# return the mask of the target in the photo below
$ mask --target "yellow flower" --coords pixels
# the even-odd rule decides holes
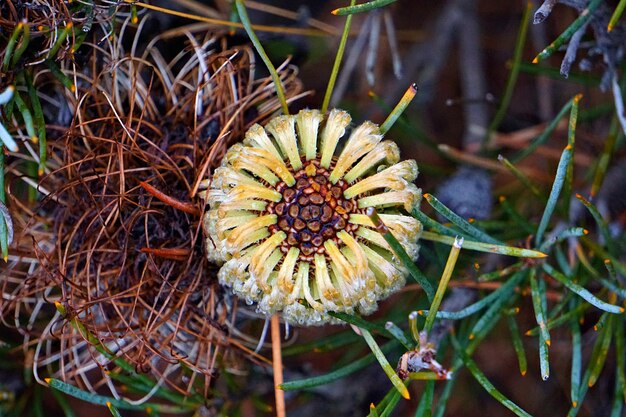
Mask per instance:
[[[414,160],[399,161],[399,150],[393,142],[383,141],[378,126],[368,121],[353,129],[344,146],[339,146],[352,118],[344,111],[334,109],[326,117],[316,110],[301,110],[297,116],[277,116],[264,127],[255,124],[248,130],[242,143],[230,147],[211,180],[204,183],[208,189],[204,194],[209,207],[204,217],[208,258],[215,262],[224,263],[218,274],[220,282],[249,304],[256,303],[258,311],[268,316],[280,312],[287,322],[302,325],[316,325],[334,321],[328,312],[337,312],[369,314],[376,309],[377,302],[403,286],[407,272],[365,212],[368,207],[375,207],[382,220],[415,261],[418,253],[417,239],[422,225],[408,213],[420,203],[421,192],[413,183],[419,172]]]

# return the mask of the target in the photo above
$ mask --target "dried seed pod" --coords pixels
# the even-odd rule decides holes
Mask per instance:
[[[377,125],[368,121],[355,128],[340,152],[338,147],[351,118],[345,111],[334,109],[325,118],[318,110],[303,110],[296,116],[277,116],[263,128],[257,124],[248,130],[244,142],[229,149],[211,181],[204,181],[210,188],[205,194],[209,208],[204,217],[208,258],[224,264],[219,273],[220,282],[250,304],[257,303],[258,311],[269,316],[280,311],[287,322],[303,325],[316,325],[334,321],[328,312],[339,312],[369,314],[375,310],[378,301],[404,285],[407,272],[364,212],[367,207],[375,207],[390,230],[415,260],[418,252],[417,240],[422,227],[408,212],[419,204],[421,192],[413,183],[418,173],[415,160],[399,161],[397,147],[388,141],[384,141]]]

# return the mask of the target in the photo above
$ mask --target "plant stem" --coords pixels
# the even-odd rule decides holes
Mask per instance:
[[[334,63],[331,73],[321,109],[321,113],[325,114],[328,108],[332,94],[339,70],[339,69],[349,34],[350,27],[351,25],[352,15],[349,15],[346,20],[344,28]],[[351,0],[350,6],[354,6],[357,0]]]

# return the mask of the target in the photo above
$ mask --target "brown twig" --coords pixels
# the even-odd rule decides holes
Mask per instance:
[[[176,209],[195,216],[199,216],[200,212],[196,206],[190,203],[183,202],[165,194],[159,190],[147,183],[142,181],[140,184],[143,188],[153,196],[165,203]]]
[[[276,409],[276,413],[277,417],[285,417],[286,414],[284,391],[278,387],[283,383],[283,375],[282,356],[280,334],[280,325],[279,316],[275,314],[271,319],[272,356],[273,371]]]
[[[165,259],[170,259],[174,260],[183,261],[189,257],[190,253],[189,249],[171,248],[153,248],[145,247],[140,249],[140,253],[154,254],[152,255],[158,256]]]

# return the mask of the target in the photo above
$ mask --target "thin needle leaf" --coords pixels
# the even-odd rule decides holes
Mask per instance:
[[[540,332],[539,339],[539,350],[540,368],[541,378],[545,381],[549,378],[550,370],[549,365],[549,361],[548,342],[544,338],[544,337]]]
[[[364,3],[336,9],[331,12],[332,14],[337,15],[348,15],[365,12],[377,9],[393,3],[398,0],[375,0],[368,2]]]
[[[373,354],[369,354],[345,366],[320,376],[300,380],[285,382],[278,387],[281,389],[287,391],[304,389],[327,384],[333,382],[360,370],[373,363],[376,359]],[[393,340],[379,348],[384,353],[388,353],[398,346],[398,342]]]
[[[418,89],[417,84],[413,83],[407,90],[396,106],[389,114],[387,118],[381,125],[379,129],[382,135],[386,134],[393,125],[412,101],[416,94]]]
[[[432,301],[434,294],[433,288],[430,282],[424,274],[420,271],[406,252],[400,243],[384,224],[373,207],[369,207],[366,212],[374,224],[376,229],[390,246],[395,254],[407,269],[411,275],[423,289],[430,301]]]
[[[571,378],[570,398],[573,407],[577,407],[579,401],[579,397],[581,380],[582,354],[581,339],[581,335],[579,323],[579,314],[571,317],[569,321],[572,334],[572,355]]]
[[[455,312],[445,311],[437,311],[436,316],[437,318],[454,320],[458,320],[469,316],[492,304],[496,300],[502,297],[508,297],[511,292],[516,288],[524,276],[523,274],[517,273],[495,291],[479,300],[475,303],[467,307]],[[430,314],[430,310],[422,310],[417,313],[423,315]]]
[[[575,97],[567,102],[561,109],[557,115],[547,126],[542,133],[518,154],[510,160],[514,163],[518,163],[526,157],[534,152],[536,148],[545,143],[550,136],[554,131],[561,121],[565,115],[567,111],[569,111],[574,101]]]
[[[412,349],[414,344],[412,343],[410,339],[401,328],[394,324],[394,323],[390,321],[385,324],[385,329],[390,335],[401,343],[408,349]]]
[[[595,205],[581,195],[576,193],[576,198],[586,207],[591,214],[595,221],[606,243],[607,248],[611,254],[616,254],[613,239],[609,231],[607,222],[604,219]]]
[[[626,7],[626,0],[620,0],[611,17],[608,24],[607,29],[608,32],[611,32],[617,23]]]
[[[615,314],[620,314],[624,312],[624,308],[619,306],[602,301],[580,285],[574,283],[566,276],[558,271],[548,264],[547,263],[543,265],[544,271],[567,287],[569,289],[584,299],[591,304],[604,311]]]
[[[541,192],[537,186],[521,171],[512,163],[508,159],[501,155],[498,155],[498,161],[503,165],[527,188],[538,198],[545,201],[545,196]]]
[[[607,315],[607,322],[600,330],[596,344],[597,348],[597,354],[592,356],[590,363],[590,374],[588,384],[591,388],[597,381],[606,360],[612,337],[613,331],[612,319],[617,316],[611,315]],[[595,348],[593,353],[596,353]]]
[[[490,395],[515,414],[520,417],[532,417],[532,416],[509,399],[497,389],[495,387],[480,370],[476,364],[467,354],[463,349],[457,349],[457,352],[460,356],[464,364],[476,380]]]
[[[544,342],[549,346],[550,344],[550,336],[548,328],[546,324],[546,319],[545,315],[546,313],[543,308],[546,296],[545,291],[545,287],[542,287],[543,291],[540,291],[540,287],[537,281],[536,274],[536,269],[532,268],[530,272],[531,293],[533,306],[535,314],[535,319],[539,327],[541,336]]]
[[[537,231],[535,239],[535,243],[538,247],[543,241],[543,236],[554,210],[565,181],[566,174],[572,155],[573,149],[571,145],[567,145],[564,150],[558,165],[556,175],[548,201],[545,208],[539,225]]]
[[[282,106],[283,114],[288,115],[289,113],[288,106],[284,90],[279,76],[273,64],[267,55],[254,30],[249,19],[243,0],[236,0],[235,2],[239,17],[250,39],[269,71],[272,77],[276,90],[277,94]]]
[[[8,68],[10,62],[20,33],[24,26],[24,23],[20,22],[15,27],[4,50],[4,58],[2,64],[2,71],[5,72]]]
[[[615,344],[616,366],[616,376],[618,381],[618,385],[621,387],[621,395],[624,403],[626,403],[626,355],[624,331],[626,324],[624,317],[616,318],[615,335],[616,340]]]
[[[467,221],[455,213],[443,204],[435,197],[431,194],[424,194],[424,199],[438,212],[462,230],[466,235],[475,239],[481,242],[485,242],[495,244],[502,244],[498,241],[472,225]]]
[[[34,115],[37,130],[37,134],[39,141],[39,158],[38,175],[40,176],[44,174],[47,158],[47,148],[46,129],[46,125],[40,100],[36,89],[33,83],[32,78],[28,72],[26,72],[25,78],[28,89],[29,96]]]
[[[535,242],[538,247],[542,242],[543,235],[548,225],[550,218],[554,211],[557,202],[564,185],[567,185],[567,195],[571,189],[571,161],[573,156],[574,144],[574,138],[578,114],[578,103],[583,96],[579,94],[574,97],[570,113],[568,140],[568,144],[565,148],[560,159],[552,189],[538,228]]]
[[[113,417],[121,417],[121,415],[117,408],[110,402],[107,402],[106,404]]]
[[[367,330],[360,328],[364,338],[370,349],[378,361],[384,371],[392,383],[404,399],[411,399],[407,388],[394,369],[389,363],[378,345],[372,336]]]
[[[431,416],[435,385],[434,381],[429,381],[426,385],[415,413],[415,417],[429,417]]]
[[[546,254],[535,250],[492,244],[473,241],[465,239],[464,241],[463,248],[466,249],[512,256],[518,257],[543,258],[547,256]],[[422,232],[421,239],[433,241],[451,245],[454,243],[454,238],[430,232]]]
[[[331,73],[329,79],[328,85],[326,90],[321,109],[321,113],[325,114],[328,108],[341,63],[347,41],[349,34],[352,18],[351,14],[347,16],[346,20],[337,52]],[[357,0],[351,0],[350,6],[354,6]]]
[[[497,111],[489,127],[484,143],[485,144],[489,141],[493,132],[497,130],[505,116],[512,98],[519,73],[523,54],[524,46],[526,40],[528,28],[530,21],[530,14],[533,6],[532,2],[528,1],[524,10],[518,31],[516,43],[512,62],[511,71],[508,78],[504,93]]]
[[[509,314],[507,317],[507,322],[511,336],[511,340],[518,360],[519,369],[522,376],[525,376],[527,369],[527,360],[523,343],[520,331],[514,316]]]
[[[430,307],[426,321],[424,326],[424,330],[426,333],[430,333],[438,310],[442,300],[458,258],[459,253],[463,244],[463,238],[456,238],[450,252],[436,292]]]
[[[51,387],[68,395],[90,403],[96,405],[108,406],[109,403],[115,407],[120,409],[135,410],[145,410],[149,408],[168,413],[187,413],[193,409],[193,407],[176,406],[165,405],[153,403],[144,403],[140,405],[131,404],[126,401],[84,391],[77,387],[68,384],[60,380],[46,377],[45,381]]]
[[[440,234],[448,236],[455,238],[460,233],[440,224],[426,215],[421,211],[417,209],[412,210],[412,215],[422,223],[425,229],[431,229]]]
[[[573,36],[576,31],[577,31],[592,18],[595,11],[599,5],[603,3],[603,0],[592,0],[589,4],[587,8],[580,13],[578,18],[560,35],[550,44],[534,58],[532,62],[536,64],[549,57],[561,46]]]

